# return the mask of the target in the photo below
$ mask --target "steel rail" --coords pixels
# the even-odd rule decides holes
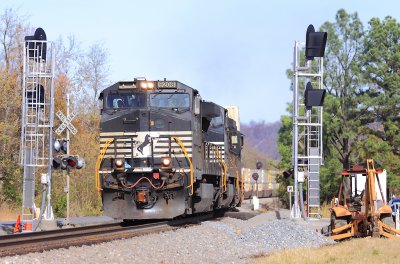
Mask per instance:
[[[206,214],[199,216],[174,220],[132,225],[125,225],[122,223],[113,223],[73,228],[61,229],[37,232],[24,233],[11,235],[0,236],[0,257],[26,254],[34,252],[40,252],[47,250],[63,248],[67,248],[71,246],[78,246],[95,244],[114,240],[127,238],[154,233],[163,232],[180,228],[186,225],[196,223],[213,218],[214,214]]]

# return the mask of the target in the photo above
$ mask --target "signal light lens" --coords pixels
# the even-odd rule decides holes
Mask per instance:
[[[59,140],[57,138],[54,142],[53,146],[55,151],[58,152],[61,150],[61,145]]]
[[[61,151],[63,151],[66,155],[68,151],[68,141],[66,139],[62,139],[61,147]]]
[[[72,167],[70,168],[74,168],[77,164],[77,161],[74,159],[67,159],[67,166]]]
[[[54,169],[58,169],[62,168],[62,166],[63,164],[61,159],[56,157],[56,158],[53,159],[52,166]]]

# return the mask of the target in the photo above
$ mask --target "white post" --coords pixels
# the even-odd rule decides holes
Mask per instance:
[[[293,148],[293,154],[292,154],[294,169],[294,211],[293,218],[300,218],[298,211],[299,206],[298,205],[298,73],[298,66],[299,62],[298,61],[299,44],[296,40],[294,48],[294,56],[293,69],[294,73],[293,82],[293,117],[292,115],[293,123],[293,140],[292,144]]]
[[[66,224],[69,224],[70,210],[70,190],[69,192],[70,186],[70,173],[68,168],[67,170],[67,176],[66,181],[67,187],[66,185],[67,199],[67,207],[66,220]],[[66,129],[67,139],[67,153],[65,154],[69,155],[70,153],[70,138],[69,129]],[[70,103],[69,94],[67,94],[67,107],[66,112],[68,118],[70,114]]]
[[[400,216],[400,209],[398,205],[397,207],[395,219],[395,226],[397,230],[400,230],[400,219],[399,214]],[[399,236],[398,234],[397,236]]]

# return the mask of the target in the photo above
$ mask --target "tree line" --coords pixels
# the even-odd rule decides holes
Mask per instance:
[[[321,168],[320,178],[321,188],[321,201],[329,201],[336,194],[340,180],[340,172],[354,165],[365,165],[367,159],[373,159],[378,165],[387,170],[389,194],[399,194],[400,188],[400,25],[395,18],[388,16],[383,19],[371,18],[365,28],[357,13],[349,14],[343,8],[337,12],[334,22],[327,21],[319,29],[328,33],[328,38],[324,61],[324,72],[323,81],[324,87],[327,91],[324,104],[323,124],[324,164]],[[291,168],[292,116],[281,116],[282,127],[279,132],[278,141],[278,146],[282,159],[280,163],[281,170]],[[285,179],[280,177],[282,184],[280,193],[284,198],[285,186],[291,183],[292,179]],[[292,72],[288,70],[288,77],[292,78]],[[291,112],[292,107],[290,104],[287,111]]]
[[[109,69],[108,52],[102,43],[95,43],[86,48],[82,48],[80,42],[73,36],[69,36],[65,39],[55,36],[48,36],[49,40],[53,40],[56,56],[54,85],[55,95],[55,111],[60,110],[66,114],[66,94],[70,94],[73,111],[78,114],[72,122],[79,132],[76,136],[71,136],[70,153],[82,156],[86,161],[86,169],[71,172],[70,198],[71,202],[71,216],[77,215],[100,214],[101,203],[94,188],[94,169],[99,149],[98,141],[99,133],[99,106],[97,100],[100,90],[109,85],[108,76]],[[29,24],[27,17],[19,15],[17,10],[6,8],[0,15],[0,150],[0,208],[5,205],[16,208],[21,207],[22,197],[22,169],[19,163],[21,128],[22,85],[23,71],[24,37],[28,35],[32,35],[36,28]],[[66,210],[66,197],[64,192],[65,182],[65,175],[56,171],[53,175],[52,192],[53,208],[56,216],[61,217],[65,215]],[[35,197],[38,205],[41,197]],[[54,125],[56,128],[59,124],[56,119]],[[39,184],[36,189],[40,189]]]

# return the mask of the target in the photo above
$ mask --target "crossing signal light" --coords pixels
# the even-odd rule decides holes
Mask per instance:
[[[307,60],[313,60],[315,56],[316,57],[322,57],[324,56],[325,48],[327,40],[327,33],[325,32],[315,32],[314,26],[310,24],[307,29],[306,36],[306,46],[305,55]]]
[[[55,139],[53,145],[54,150],[57,152],[59,152],[61,149],[61,145],[59,140],[57,139]]]
[[[64,164],[62,159],[58,157],[54,157],[56,158],[53,158],[52,167],[55,169],[60,169],[65,170],[66,168],[65,164]]]
[[[63,139],[61,143],[61,151],[62,151],[66,154],[68,151],[68,141],[65,139]]]
[[[325,89],[313,89],[311,82],[308,82],[306,86],[304,98],[304,102],[307,110],[312,110],[310,109],[314,106],[323,106],[325,96],[326,92]]]
[[[66,139],[62,139],[61,142],[57,139],[55,139],[53,145],[53,147],[56,152],[60,152],[61,151],[65,154],[67,154],[68,146],[68,141]]]
[[[82,158],[78,156],[70,155],[60,155],[54,158],[53,159],[53,164],[52,164],[54,169],[59,169],[63,170],[72,169],[81,169],[85,167],[86,165],[85,160]]]
[[[259,174],[255,172],[255,173],[252,174],[252,178],[257,182],[259,178]]]

